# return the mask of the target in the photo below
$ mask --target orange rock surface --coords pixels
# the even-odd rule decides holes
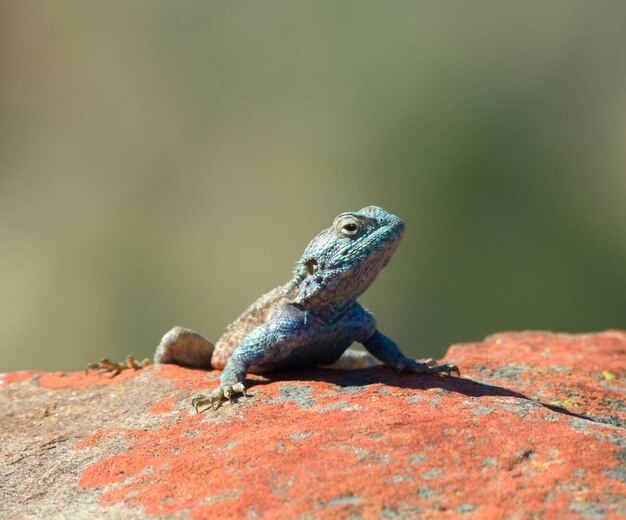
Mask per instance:
[[[151,515],[202,518],[268,517],[273,518],[411,518],[626,518],[626,331],[608,331],[600,334],[572,335],[531,332],[494,334],[481,343],[452,345],[444,360],[459,365],[463,378],[420,376],[379,367],[355,371],[297,370],[249,378],[250,396],[198,415],[190,406],[191,394],[215,385],[220,374],[168,365],[126,372],[115,378],[98,374],[25,372],[0,375],[1,428],[0,465],[0,518],[70,517],[131,518]]]

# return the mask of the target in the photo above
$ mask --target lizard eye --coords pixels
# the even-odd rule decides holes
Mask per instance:
[[[362,222],[353,215],[342,215],[335,220],[334,229],[335,234],[341,238],[354,238],[362,232],[363,228]]]

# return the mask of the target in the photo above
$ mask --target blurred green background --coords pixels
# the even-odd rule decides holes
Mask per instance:
[[[339,213],[375,203],[405,219],[408,228],[401,249],[362,300],[376,314],[379,326],[413,356],[440,356],[450,343],[477,340],[492,332],[508,329],[545,329],[574,332],[626,327],[626,2],[561,2],[276,1],[0,1],[0,371],[32,368],[74,370],[102,357],[151,356],[162,334],[176,323],[194,328],[217,340],[225,326],[260,294],[286,281],[307,242]]]

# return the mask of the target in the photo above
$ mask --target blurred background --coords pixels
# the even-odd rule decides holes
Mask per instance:
[[[493,2],[339,1],[58,1],[2,0],[0,10],[0,372],[22,369],[77,370],[100,358],[150,357],[164,332],[178,323],[198,330],[214,340],[257,296],[286,281],[308,241],[339,213],[375,204],[404,218],[408,227],[401,248],[362,301],[375,313],[380,328],[413,357],[441,356],[450,343],[473,341],[500,330],[539,329],[574,332],[626,327],[626,2]]]

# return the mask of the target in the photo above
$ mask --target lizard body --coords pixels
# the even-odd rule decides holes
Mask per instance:
[[[154,363],[169,363],[197,367],[210,367],[222,370],[220,386],[207,395],[198,395],[191,402],[196,407],[207,405],[216,406],[238,393],[245,393],[244,381],[247,372],[266,372],[287,368],[319,366],[342,368],[370,366],[381,362],[397,369],[425,374],[443,374],[460,373],[455,365],[435,365],[433,361],[419,362],[404,356],[394,342],[379,332],[373,317],[356,299],[369,287],[382,268],[389,262],[403,235],[405,226],[402,220],[378,207],[370,206],[357,211],[340,214],[329,228],[325,229],[310,242],[296,266],[291,281],[262,296],[228,327],[215,346],[197,332],[177,326],[165,334],[155,353]],[[362,343],[369,353],[348,349],[354,341]]]

